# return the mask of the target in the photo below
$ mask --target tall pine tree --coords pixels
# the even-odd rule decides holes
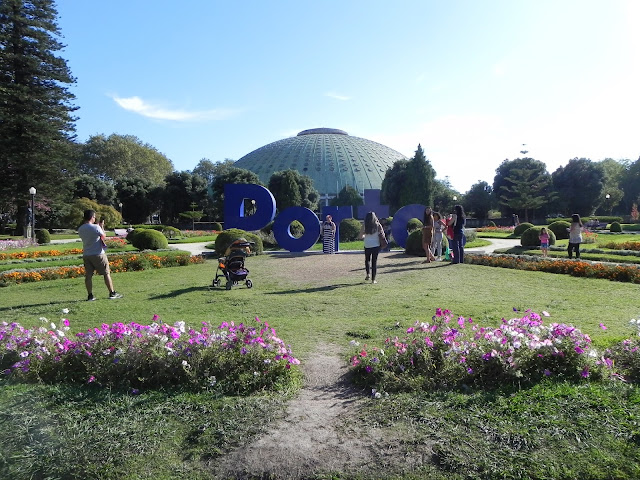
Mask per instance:
[[[61,35],[56,23],[57,13],[53,0],[0,0],[0,173],[0,197],[12,205],[12,213],[17,216],[19,232],[24,224],[29,197],[28,189],[32,186],[36,187],[39,196],[50,199],[59,198],[71,191],[66,181],[70,176],[73,165],[71,150],[75,129],[73,111],[77,110],[71,103],[75,97],[66,87],[75,82],[64,59],[55,54],[65,47],[57,39]]]
[[[406,174],[407,174],[405,186],[402,190],[401,199],[403,205],[414,204],[421,204],[427,206],[433,206],[435,172],[430,163],[426,158],[423,150],[420,144],[419,144],[414,156],[408,161]]]

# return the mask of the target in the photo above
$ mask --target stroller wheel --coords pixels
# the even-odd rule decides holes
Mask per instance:
[[[221,286],[221,282],[219,278],[217,278],[213,280],[213,286],[215,287],[219,287]]]
[[[226,284],[226,290],[231,290],[233,283],[232,281],[228,281]]]
[[[252,288],[253,284],[251,280],[247,278],[246,283],[247,288]]]

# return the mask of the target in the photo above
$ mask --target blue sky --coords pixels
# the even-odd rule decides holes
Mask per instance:
[[[126,0],[58,0],[59,24],[66,47],[61,53],[78,82],[71,90],[76,96],[78,141],[85,141],[93,134],[132,134],[169,157],[177,170],[192,170],[203,157],[215,162],[229,158],[235,160],[264,145],[315,127],[331,127],[381,143],[411,157],[420,142],[439,179],[447,179],[462,193],[481,180],[492,184],[496,169],[505,158],[517,158],[524,147],[532,157],[545,162],[550,173],[575,157],[637,159],[640,154],[640,3],[635,0],[504,0],[308,1]]]

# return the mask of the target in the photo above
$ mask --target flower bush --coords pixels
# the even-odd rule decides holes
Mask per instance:
[[[550,273],[565,274],[580,277],[608,279],[614,281],[640,283],[640,268],[633,265],[619,265],[575,260],[557,259],[548,259],[532,256],[504,255],[488,255],[466,254],[464,259],[465,263],[488,266],[533,271],[540,271]]]
[[[82,249],[75,248],[63,251],[52,249],[54,250],[26,251],[19,251],[8,253],[0,253],[0,261],[7,260],[18,260],[32,258],[53,257],[71,255],[75,255],[82,254]]]
[[[476,232],[490,232],[509,233],[513,233],[515,227],[511,226],[484,226],[486,227],[475,228]]]
[[[437,309],[431,322],[417,322],[407,330],[403,337],[388,337],[382,347],[361,346],[355,341],[350,342],[356,350],[349,360],[357,383],[367,387],[374,387],[374,391],[406,391],[418,389],[481,387],[490,388],[505,385],[529,385],[548,377],[574,381],[585,379],[621,378],[638,381],[640,370],[640,340],[629,341],[621,347],[600,353],[591,345],[591,338],[573,326],[559,323],[544,324],[541,316],[528,310],[523,317],[504,320],[499,328],[481,327],[470,318],[456,317],[448,310]],[[625,368],[614,370],[617,359],[624,359]]]
[[[180,233],[181,236],[187,238],[194,237],[211,236],[215,235],[219,233],[219,231],[213,230],[181,230]]]
[[[171,254],[163,256],[147,253],[130,253],[109,256],[109,263],[112,272],[138,271],[153,268],[161,268],[187,265],[205,262],[202,257],[185,254]],[[85,274],[84,266],[67,266],[63,267],[54,267],[38,269],[21,269],[0,273],[0,284],[21,283],[79,277]]]
[[[30,239],[20,239],[18,240],[0,240],[0,251],[11,249],[23,248],[28,247],[35,245],[35,243]]]
[[[599,247],[608,249],[619,250],[625,250],[640,251],[640,242],[634,241],[628,241],[624,242],[613,242],[599,243]]]
[[[71,336],[69,319],[63,319],[60,328],[53,323],[46,327],[29,330],[16,323],[0,323],[0,369],[5,381],[88,384],[132,390],[177,387],[195,391],[207,390],[227,394],[246,394],[261,390],[278,388],[291,378],[291,367],[300,363],[293,355],[290,348],[277,336],[274,328],[256,318],[254,326],[224,322],[216,327],[203,322],[198,331],[178,321],[172,326],[163,323],[154,315],[151,325],[146,326],[135,323],[121,323],[105,324]]]

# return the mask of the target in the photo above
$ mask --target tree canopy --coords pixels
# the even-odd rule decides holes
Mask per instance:
[[[498,203],[503,207],[502,212],[505,217],[514,213],[521,215],[528,221],[529,211],[541,208],[554,199],[551,175],[547,172],[545,163],[534,159],[526,157],[503,161],[496,171],[496,175],[494,179],[493,190],[498,199]]]
[[[558,195],[557,200],[562,212],[568,215],[578,213],[583,216],[591,215],[599,205],[604,186],[604,172],[602,166],[584,158],[574,158],[568,162],[566,166],[557,168],[552,174],[553,185]]]
[[[353,208],[354,216],[357,212],[357,207],[365,204],[362,197],[356,189],[349,185],[346,185],[338,194],[338,195],[329,201],[329,205],[334,206],[352,206]]]
[[[297,170],[290,169],[273,173],[269,181],[268,188],[271,192],[276,200],[278,212],[293,206],[300,206],[308,208],[312,210],[316,210],[318,206],[319,194],[313,185],[313,180],[308,176],[300,174]]]
[[[187,171],[181,172],[174,172],[168,175],[165,179],[166,186],[161,190],[161,209],[160,207],[161,218],[164,223],[176,223],[180,221],[180,213],[192,210],[192,204],[196,204],[196,208],[201,208],[207,201],[207,189],[206,180],[202,177],[198,175],[193,175]]]
[[[38,193],[50,199],[69,198],[69,184],[73,169],[72,154],[72,144],[75,129],[73,112],[77,109],[71,104],[75,98],[68,87],[75,82],[65,60],[56,54],[65,47],[58,39],[62,35],[56,23],[57,13],[52,0],[27,1],[23,0],[1,0],[0,5],[0,172],[0,197],[9,200],[17,217],[19,231],[22,226],[29,196],[28,191],[31,186],[36,187]]]
[[[467,214],[472,214],[475,218],[482,219],[487,219],[493,204],[493,191],[491,186],[485,181],[479,181],[471,187],[464,197],[464,207]]]
[[[118,181],[124,178],[145,178],[157,185],[161,185],[166,176],[174,171],[172,162],[163,154],[150,144],[144,143],[134,135],[124,135],[112,134],[107,137],[102,134],[92,136],[81,146],[79,160],[79,168],[84,173],[92,175],[104,180]]]

